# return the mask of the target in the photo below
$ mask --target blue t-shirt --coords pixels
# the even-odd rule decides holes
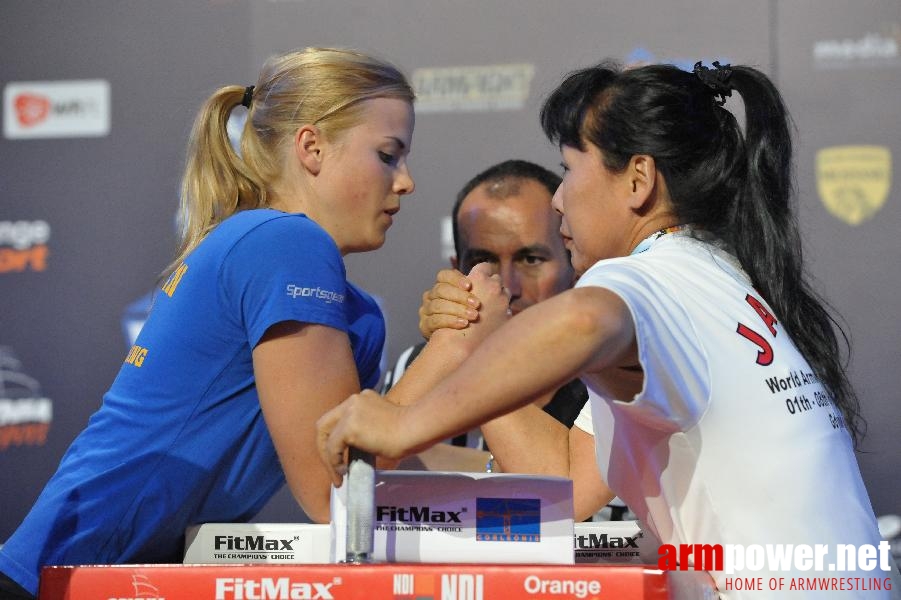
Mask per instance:
[[[151,562],[180,562],[185,527],[204,522],[239,522],[249,520],[286,481],[260,409],[253,371],[252,350],[271,325],[288,320],[330,326],[348,333],[362,388],[376,386],[385,333],[383,315],[371,296],[346,281],[345,268],[338,248],[327,233],[307,217],[265,209],[240,212],[218,225],[161,287],[147,321],[99,409],[69,449],[30,513],[0,552],[0,570],[35,593],[40,566],[51,564],[101,564]]]

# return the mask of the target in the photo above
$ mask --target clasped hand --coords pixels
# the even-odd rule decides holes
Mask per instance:
[[[346,451],[351,446],[390,459],[399,459],[422,450],[448,435],[441,431],[441,424],[431,419],[426,424],[417,419],[411,406],[400,406],[388,401],[372,390],[364,390],[352,396],[317,420],[317,443],[320,456],[326,465],[335,486],[340,486],[347,468]],[[484,262],[472,268],[467,278],[457,271],[447,270],[440,272],[434,287],[423,295],[423,305],[420,309],[420,327],[429,337],[439,329],[453,330],[459,342],[471,350],[486,337],[509,318],[509,293],[504,288],[498,275],[490,275],[490,266]],[[440,398],[432,398],[427,396],[429,401],[440,402]]]

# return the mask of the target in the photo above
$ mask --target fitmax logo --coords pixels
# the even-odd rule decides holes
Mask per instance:
[[[287,577],[279,578],[262,578],[258,580],[238,578],[217,578],[215,584],[216,591],[214,600],[333,600],[331,589],[333,585],[340,584],[339,577],[330,583],[318,582],[296,582]]]
[[[462,523],[460,515],[465,511],[465,507],[459,511],[449,511],[433,510],[428,506],[411,506],[405,507],[387,506],[379,505],[377,508],[377,520],[381,522],[384,521],[394,521],[424,523]]]
[[[609,536],[605,533],[600,535],[592,534],[575,536],[576,546],[579,549],[598,549],[621,548],[638,548],[636,540],[641,537],[640,533],[634,536],[626,536],[622,537],[614,536]]]
[[[243,536],[217,535],[214,539],[214,550],[278,551],[294,551],[292,545],[295,540],[271,538],[267,538],[261,535],[255,536],[249,535]]]

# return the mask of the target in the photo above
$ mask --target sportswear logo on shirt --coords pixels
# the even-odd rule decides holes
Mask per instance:
[[[306,287],[289,284],[286,288],[286,293],[293,298],[304,297],[309,297],[323,300],[328,304],[334,302],[343,303],[345,298],[344,294],[329,290],[323,289],[320,287]]]
[[[148,349],[137,345],[133,345],[130,350],[129,353],[124,362],[139,368],[142,366],[148,352]]]
[[[188,268],[186,264],[182,263],[169,277],[161,289],[170,297],[172,297],[181,280]]]

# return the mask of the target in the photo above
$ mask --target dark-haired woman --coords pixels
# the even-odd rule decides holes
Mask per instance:
[[[320,420],[320,450],[340,481],[343,450],[347,443],[396,458],[526,404],[531,398],[580,375],[590,391],[590,409],[569,435],[548,435],[522,418],[502,441],[491,440],[493,452],[508,451],[510,471],[554,473],[573,477],[578,519],[617,493],[664,544],[721,544],[727,548],[807,546],[826,549],[820,570],[835,562],[841,545],[877,547],[881,539],[853,451],[861,427],[857,402],[844,374],[832,319],[805,281],[801,263],[799,237],[791,201],[791,147],[787,115],[778,91],[762,73],[750,67],[696,67],[694,73],[661,64],[626,70],[604,64],[570,74],[545,102],[541,118],[546,135],[561,148],[565,174],[553,202],[563,216],[561,231],[580,277],[577,287],[520,313],[487,338],[459,370],[413,404],[396,409],[365,393],[355,396]],[[759,569],[712,573],[724,597],[744,598],[744,592],[728,591],[726,578],[811,576],[794,562],[777,566],[764,562]],[[723,103],[733,91],[741,95],[747,124],[744,132]],[[841,577],[887,577],[885,561],[874,571],[851,567]],[[848,595],[881,597],[871,586]],[[675,558],[694,565],[694,556]]]

